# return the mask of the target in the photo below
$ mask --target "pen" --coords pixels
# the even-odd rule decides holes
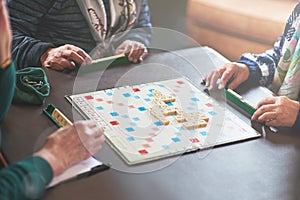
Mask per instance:
[[[80,174],[77,175],[76,178],[78,180],[82,178],[88,177],[93,175],[99,172],[109,169],[111,166],[111,164],[101,164],[103,165],[99,165],[92,168],[91,169],[90,171],[84,172]]]

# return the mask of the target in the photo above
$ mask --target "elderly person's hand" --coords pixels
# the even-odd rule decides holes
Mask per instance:
[[[129,40],[125,40],[122,44],[119,45],[115,52],[116,55],[124,53],[124,54],[128,56],[128,60],[134,63],[138,63],[144,60],[144,58],[149,54],[145,45],[139,42]]]
[[[77,121],[74,125],[61,128],[49,136],[43,148],[36,153],[35,154],[45,159],[49,163],[53,171],[55,177],[70,167],[75,164],[90,157],[92,155],[96,153],[103,146],[101,146],[104,141],[103,129],[91,121]]]
[[[0,43],[0,66],[3,67],[7,67],[9,63],[10,65],[11,55],[11,31],[9,23],[8,15],[7,10],[5,7],[5,1],[1,1],[0,4],[0,36],[1,34]]]
[[[249,70],[247,66],[247,65],[239,63],[233,62],[224,65],[224,66],[217,70],[212,71],[208,76],[204,78],[205,83],[209,90],[211,90],[216,87],[216,82],[217,84],[218,79],[220,79],[220,82],[218,86],[218,89],[222,89],[226,87],[226,84],[229,89],[234,89],[240,85],[242,83],[248,79],[249,75]]]
[[[73,45],[67,44],[56,48],[52,48],[50,49],[42,55],[41,59],[42,67],[52,68],[52,69],[56,70],[61,71],[65,69],[73,69],[77,66],[79,66],[84,62],[87,64],[91,63],[91,58],[85,51],[80,48]]]
[[[251,120],[257,120],[261,122],[266,122],[264,123],[268,126],[275,126],[280,127],[278,126],[287,127],[291,127],[294,125],[299,112],[299,102],[297,101],[292,100],[284,96],[279,96],[281,97],[272,97],[265,99],[258,103],[256,112],[252,116]]]

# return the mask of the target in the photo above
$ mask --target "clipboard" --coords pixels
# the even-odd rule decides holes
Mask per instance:
[[[75,165],[74,165],[68,169],[60,175],[53,178],[53,179],[48,186],[48,188],[51,188],[55,186],[77,180],[94,175],[95,174],[106,170],[110,168],[112,164],[105,164],[97,160],[93,157],[91,157],[87,159]],[[57,108],[53,104],[49,104],[44,110],[43,108],[43,113],[59,128],[71,125],[74,124]]]

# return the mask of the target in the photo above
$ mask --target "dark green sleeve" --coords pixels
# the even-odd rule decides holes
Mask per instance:
[[[15,86],[15,69],[13,63],[10,66],[5,69],[0,69],[0,123],[2,122],[9,108],[10,107],[14,92]]]
[[[0,200],[22,200],[37,199],[42,194],[46,187],[52,179],[53,175],[53,171],[47,161],[40,157],[36,156],[32,156],[20,162],[11,165],[7,168],[2,168],[0,171]]]

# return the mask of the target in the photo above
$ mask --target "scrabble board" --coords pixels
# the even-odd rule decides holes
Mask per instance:
[[[179,78],[169,80],[115,88],[91,92],[80,94],[70,95],[66,97],[73,106],[87,119],[93,120],[100,124],[104,129],[106,140],[109,144],[123,159],[127,164],[132,165],[198,150],[204,149],[220,145],[260,137],[259,133],[224,106],[197,88],[187,78]]]

